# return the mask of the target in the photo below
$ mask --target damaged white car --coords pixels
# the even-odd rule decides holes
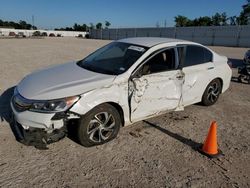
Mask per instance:
[[[73,125],[76,130],[79,143],[85,146],[91,146],[105,143],[116,137],[121,126],[128,125],[141,120],[171,111],[183,110],[185,106],[200,102],[207,106],[215,103],[218,99],[220,94],[224,92],[229,88],[232,72],[227,63],[228,59],[199,44],[187,41],[163,38],[129,38],[112,42],[91,54],[82,60],[61,65],[45,70],[36,72],[25,77],[16,88],[11,103],[15,121],[24,131],[42,140],[46,144],[57,140],[65,136],[67,131],[66,125],[71,121],[76,121]]]

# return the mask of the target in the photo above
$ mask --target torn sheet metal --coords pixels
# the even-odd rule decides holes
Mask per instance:
[[[154,74],[142,76],[141,78],[135,78],[129,81],[129,101],[131,117],[131,121],[136,121],[143,118],[159,112],[178,109],[183,109],[182,102],[182,88],[184,76],[178,76],[184,74],[179,70],[175,70],[177,71],[172,71]]]

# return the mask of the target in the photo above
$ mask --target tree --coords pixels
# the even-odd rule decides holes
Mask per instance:
[[[217,13],[213,16],[212,17],[212,22],[214,26],[220,26],[221,19],[221,15],[218,13]]]
[[[190,20],[191,21],[187,24],[190,26],[211,26],[212,24],[212,19],[210,17],[206,16],[202,17],[200,17],[193,20],[194,21]]]
[[[76,22],[73,27],[74,31],[78,31],[79,27],[79,26]]]
[[[189,23],[190,21],[187,17],[179,15],[175,17],[175,21],[176,25],[174,26],[179,27],[184,27],[188,25],[188,21]]]
[[[240,14],[238,18],[237,19],[237,23],[240,25],[247,25],[248,23],[248,18],[250,15],[250,1],[246,1],[249,2],[245,5],[243,5],[243,9]]]
[[[102,29],[102,22],[101,24],[100,22],[96,24],[96,29]]]
[[[90,23],[89,29],[94,29],[94,24],[92,23]]]
[[[221,15],[221,25],[225,25],[223,26],[227,25],[227,15],[224,11]]]
[[[8,21],[10,22],[6,21],[0,20],[0,26],[7,27],[9,27],[17,29],[25,29],[30,30],[32,27],[33,26],[25,21],[21,20],[17,23],[12,21]],[[35,25],[34,28],[36,28]]]
[[[105,21],[105,28],[107,29],[111,24],[109,21]]]
[[[82,30],[83,31],[87,31],[88,30],[88,26],[85,24],[84,24],[81,26]]]

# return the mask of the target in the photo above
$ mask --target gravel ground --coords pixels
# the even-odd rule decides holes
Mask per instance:
[[[250,89],[249,85],[232,81],[230,89],[222,95],[217,104],[210,107],[205,107],[198,105],[188,106],[185,111],[169,113],[158,117],[149,119],[121,129],[116,139],[104,145],[90,148],[82,147],[69,138],[64,139],[50,145],[48,150],[39,150],[31,146],[26,146],[16,141],[8,122],[10,91],[23,77],[33,71],[64,62],[80,59],[96,49],[108,43],[108,41],[65,38],[25,39],[0,39],[0,114],[2,121],[0,119],[0,187],[250,187],[250,129]],[[211,120],[216,120],[218,124],[218,140],[220,149],[225,153],[223,157],[211,160],[197,152],[196,147],[205,139]],[[211,47],[217,52],[229,57],[235,66],[241,63],[245,48]],[[236,76],[236,69],[233,74]]]

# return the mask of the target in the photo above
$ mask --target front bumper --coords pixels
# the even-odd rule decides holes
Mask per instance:
[[[15,132],[15,135],[18,141],[26,145],[30,146],[34,146],[40,149],[47,149],[47,144],[48,144],[59,141],[59,140],[63,138],[67,135],[67,131],[66,126],[61,127],[63,128],[53,130],[53,131],[49,133],[44,130],[45,129],[35,128],[30,128],[26,130],[22,128],[24,127],[20,124],[13,118],[12,124]]]
[[[30,145],[34,146],[38,148],[45,149],[47,148],[46,145],[57,141],[63,138],[67,135],[66,121],[67,120],[63,117],[58,118],[58,114],[54,113],[41,113],[33,112],[26,110],[27,111],[18,112],[13,105],[12,100],[11,103],[11,107],[13,115],[12,116],[12,122],[15,133],[16,139],[26,145]]]
[[[42,113],[32,112],[27,110],[22,112],[18,112],[14,107],[12,101],[11,103],[11,107],[14,117],[15,121],[19,123],[23,128],[23,129],[27,130],[31,128],[38,128],[43,129],[47,132],[52,132],[53,130],[62,128],[64,125],[64,120],[62,119],[56,120],[52,120],[52,118],[57,114],[53,113]]]

